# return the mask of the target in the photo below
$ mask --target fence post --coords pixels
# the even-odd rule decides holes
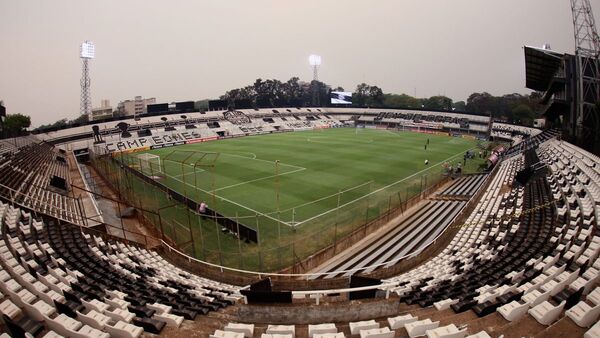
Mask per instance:
[[[261,271],[263,271],[262,257],[261,252],[261,243],[259,227],[258,215],[256,212],[255,214],[256,228],[258,240],[258,251],[259,269]]]
[[[216,220],[216,214],[217,213],[213,212],[213,217],[212,221],[214,222],[216,231],[219,254],[219,257],[220,265],[223,265],[222,248],[221,249],[220,236],[220,231],[218,223]]]
[[[336,210],[335,222],[334,235],[334,255],[337,251],[337,229],[338,225],[339,211],[341,199],[341,189],[338,193],[337,205]]]
[[[388,201],[388,206],[387,217],[388,215],[386,223],[389,222],[389,221],[391,217],[391,205],[392,195],[390,195]]]
[[[240,268],[243,269],[244,269],[244,265],[242,252],[241,245],[241,238],[239,228],[239,220],[238,211],[236,211],[235,218],[237,231],[238,247],[239,256],[240,262]]]

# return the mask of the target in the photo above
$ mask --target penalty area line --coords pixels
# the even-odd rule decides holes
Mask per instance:
[[[305,168],[301,168],[294,170],[276,175],[272,175],[255,179],[234,184],[216,189],[214,190],[215,192],[243,185],[259,181],[273,178],[278,176],[282,176],[299,172],[307,169]]]
[[[205,193],[213,196],[227,202],[245,209],[250,211],[258,215],[260,215],[270,219],[276,222],[279,222],[288,226],[290,226],[287,222],[279,220],[275,218],[263,213],[253,209],[241,204],[228,199],[224,197],[218,195],[213,192],[212,193],[208,191],[199,188],[189,183],[180,180],[172,176],[171,177],[175,180],[185,184],[197,190],[201,191]]]

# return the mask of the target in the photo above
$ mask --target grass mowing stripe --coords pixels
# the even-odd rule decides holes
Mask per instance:
[[[439,162],[432,166],[422,170],[400,180],[387,185],[371,192],[356,199],[339,206],[341,208],[358,201],[364,199],[364,198],[384,190],[398,183],[400,183],[428,170],[452,159],[460,155],[460,153],[452,156],[444,160]],[[337,207],[327,211],[323,213],[302,221],[295,225],[299,226],[301,224],[311,220],[327,214],[337,209]],[[475,147],[468,150],[470,151],[477,148]]]

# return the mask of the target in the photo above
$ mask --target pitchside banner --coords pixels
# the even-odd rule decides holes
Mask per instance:
[[[168,147],[190,143],[204,142],[219,139],[215,136],[202,138],[200,134],[196,131],[185,131],[181,132],[159,135],[120,140],[116,142],[106,142],[106,149],[110,152],[114,152],[131,151],[140,148],[158,149],[159,148]]]

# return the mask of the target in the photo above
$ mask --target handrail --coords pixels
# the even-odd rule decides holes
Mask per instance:
[[[102,215],[102,213],[99,208],[96,200],[89,191],[91,191],[91,190],[87,181],[83,173],[82,169],[77,161],[78,160],[75,160],[75,164],[77,167],[80,177],[81,177],[85,187],[88,191],[86,193],[91,201],[102,224],[103,222],[104,224],[104,219]],[[71,152],[73,155],[74,156],[74,152]]]

